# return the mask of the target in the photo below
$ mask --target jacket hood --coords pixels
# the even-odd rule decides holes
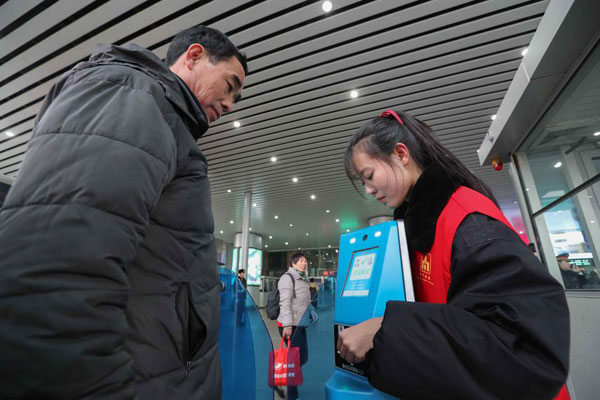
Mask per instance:
[[[207,119],[197,99],[183,80],[173,73],[163,61],[150,51],[136,44],[131,43],[121,46],[105,44],[99,44],[92,53],[88,61],[76,66],[80,69],[103,64],[115,64],[124,65],[142,72],[152,77],[164,88],[166,97],[187,117],[193,137],[197,139],[203,135],[208,128]]]
[[[437,222],[440,215],[452,195],[463,182],[461,178],[455,176],[437,165],[431,165],[424,170],[411,191],[410,198],[394,211],[394,219],[404,219],[408,244],[416,250],[425,253],[430,250],[434,242]]]

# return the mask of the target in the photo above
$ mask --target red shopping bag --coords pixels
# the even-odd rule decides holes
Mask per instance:
[[[277,386],[300,386],[302,383],[302,374],[300,360],[300,354],[299,347],[288,347],[284,347],[284,338],[282,337],[279,350],[278,348],[270,352],[269,357],[269,374],[268,383],[270,387]]]

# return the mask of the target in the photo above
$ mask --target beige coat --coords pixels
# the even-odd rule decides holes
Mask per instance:
[[[295,268],[290,267],[287,272],[291,274],[295,280],[295,289],[296,295],[294,299],[293,294],[293,284],[290,276],[286,274],[282,275],[278,282],[278,288],[280,295],[280,312],[277,320],[283,327],[297,326],[309,304],[311,299],[310,295],[309,284],[307,280],[301,278],[299,274]]]

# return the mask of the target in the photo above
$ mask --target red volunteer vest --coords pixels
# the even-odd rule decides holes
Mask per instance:
[[[480,213],[502,222],[516,233],[514,229],[499,209],[490,199],[478,192],[464,186],[460,186],[451,197],[438,218],[433,246],[429,252],[424,254],[418,251],[413,251],[411,266],[415,296],[415,300],[420,302],[445,304],[447,300],[447,295],[451,281],[451,275],[450,271],[452,244],[457,228],[467,215],[473,213]],[[569,395],[565,385],[554,400],[570,400]]]

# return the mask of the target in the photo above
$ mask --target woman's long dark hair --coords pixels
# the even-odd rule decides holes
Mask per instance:
[[[392,115],[375,117],[362,126],[353,136],[346,151],[344,163],[346,174],[354,182],[358,178],[358,174],[353,165],[353,152],[356,146],[360,146],[360,150],[373,157],[389,163],[391,162],[391,156],[397,143],[404,143],[418,167],[423,171],[432,165],[438,165],[445,171],[449,171],[449,176],[459,181],[463,185],[472,189],[486,196],[497,204],[496,199],[486,184],[477,177],[467,168],[450,152],[440,144],[434,131],[425,123],[406,113],[396,111],[404,124],[400,124]]]

